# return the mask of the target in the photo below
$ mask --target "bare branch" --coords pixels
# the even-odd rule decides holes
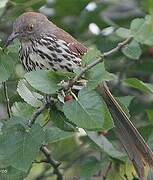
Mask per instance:
[[[43,153],[45,155],[46,159],[39,161],[35,161],[32,163],[40,163],[44,162],[50,164],[53,168],[54,169],[53,174],[55,174],[57,176],[57,180],[63,180],[63,178],[62,174],[58,168],[61,163],[60,163],[56,161],[51,157],[51,153],[50,152],[46,146],[42,145],[40,149]],[[29,125],[30,129],[35,122],[38,116],[44,111],[48,108],[51,101],[51,99],[50,97],[50,101],[46,101],[45,99],[44,105],[38,109],[36,109],[38,110],[34,112],[31,119],[28,123],[28,127]],[[46,100],[46,97],[45,98]]]
[[[29,120],[28,125],[31,129],[32,126],[35,122],[38,116],[48,108],[48,104],[46,101],[43,106],[38,109],[36,109],[38,110],[34,112],[32,116],[32,118],[33,119]]]
[[[6,82],[3,82],[4,93],[6,104],[7,112],[9,119],[11,116],[11,111],[10,106],[8,93],[7,88]]]
[[[53,173],[57,176],[57,180],[63,180],[63,178],[62,174],[59,169],[59,167],[61,163],[58,162],[54,160],[51,156],[51,154],[47,147],[43,145],[41,148],[41,150],[44,154],[46,158],[46,162],[50,164],[51,164],[51,165],[54,169]]]

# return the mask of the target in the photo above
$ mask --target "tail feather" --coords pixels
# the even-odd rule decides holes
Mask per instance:
[[[106,103],[113,119],[114,120],[114,124],[116,129],[116,133],[119,139],[127,153],[134,166],[137,173],[141,180],[144,180],[144,168],[145,164],[147,164],[151,167],[153,167],[153,153],[152,151],[146,143],[143,138],[135,127],[132,123],[129,118],[126,114],[122,109],[118,102],[116,100],[111,93],[106,83],[107,82],[105,82],[98,86],[98,91],[102,96]]]

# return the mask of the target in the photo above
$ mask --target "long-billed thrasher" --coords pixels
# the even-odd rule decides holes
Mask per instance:
[[[87,48],[82,44],[80,43],[69,34],[63,30],[58,27],[47,19],[47,17],[40,13],[31,12],[27,12],[18,17],[16,21],[13,26],[13,32],[8,38],[6,45],[7,47],[16,37],[21,41],[20,58],[22,63],[26,71],[30,71],[44,68],[49,69],[56,71],[66,71],[73,72],[73,70],[81,66],[81,57],[87,52]],[[108,88],[106,83],[102,83],[97,89],[104,99],[108,107],[113,118],[116,130],[118,137],[127,153],[135,168],[141,180],[145,179],[144,178],[144,165],[147,164],[151,167],[153,167],[153,153],[144,140],[120,106],[112,95]]]

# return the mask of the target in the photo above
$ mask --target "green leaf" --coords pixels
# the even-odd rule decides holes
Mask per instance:
[[[10,77],[13,70],[13,63],[12,58],[8,55],[3,54],[1,55],[0,56],[0,83],[5,82]]]
[[[81,165],[80,171],[81,177],[90,178],[94,175],[99,171],[104,168],[106,164],[97,160],[95,157],[90,157],[86,159],[85,159],[83,163]]]
[[[52,143],[66,139],[71,137],[75,135],[74,134],[73,132],[68,132],[58,129],[60,128],[54,127],[52,127],[50,128],[45,131],[46,133],[46,142]]]
[[[85,128],[88,129],[102,129],[104,125],[104,105],[102,101],[102,99],[96,91],[85,88],[80,91],[78,96],[78,100],[69,101],[64,104],[63,109],[65,115],[68,119],[79,127]],[[113,124],[109,125],[112,126],[112,125]]]
[[[125,79],[124,82],[124,84],[137,89],[142,91],[146,93],[153,93],[153,85],[148,83],[145,83],[141,81],[136,78],[128,78],[130,79]]]
[[[105,136],[101,135],[100,135],[96,132],[92,132],[88,131],[87,134],[91,140],[95,142],[103,151],[113,158],[120,159],[118,160],[123,160],[125,156],[124,154],[114,148],[114,146],[109,142]]]
[[[76,127],[70,123],[70,122],[66,117],[63,112],[59,110],[54,106],[52,105],[51,109],[50,107],[50,112],[51,120],[55,126],[65,131],[72,131],[76,130]]]
[[[153,134],[151,134],[148,139],[148,141],[147,141],[151,149],[153,149]]]
[[[37,110],[35,108],[28,104],[23,102],[15,102],[11,108],[12,111],[13,121],[7,121],[7,123],[12,123],[21,124],[25,127],[27,128],[27,125],[28,121],[32,118],[32,114]],[[41,114],[37,117],[37,123],[41,125],[45,124],[44,123],[44,118],[45,118],[44,116],[48,114],[43,113]],[[14,118],[15,117],[15,120]]]
[[[101,56],[101,52],[95,48],[90,48],[86,54],[82,57],[82,63],[84,64],[88,64],[95,60],[100,54]]]
[[[25,172],[21,171],[18,170],[10,166],[10,167],[5,168],[0,170],[0,179],[3,180],[19,180],[24,179],[27,175]]]
[[[114,126],[113,120],[111,115],[108,109],[106,104],[104,103],[106,102],[103,102],[104,108],[103,106],[103,110],[104,124],[102,130],[108,130],[113,128]]]
[[[144,126],[144,125],[138,128],[138,129],[141,135],[141,134],[145,141],[148,141],[148,138],[150,138],[150,136],[152,135],[152,132],[153,132],[153,122],[151,122],[152,124],[149,123],[147,125]],[[151,121],[151,120],[150,120]]]
[[[129,109],[128,108],[131,101],[133,97],[131,96],[125,96],[123,97],[115,97],[116,100],[124,111],[129,118],[130,118]]]
[[[147,109],[146,111],[148,118],[153,125],[153,110],[151,109]]]
[[[91,69],[87,72],[86,77],[88,80],[87,87],[90,87],[88,88],[93,89],[98,86],[98,83],[99,85],[102,81],[106,80],[107,81],[111,80],[115,78],[115,75],[110,73],[105,70],[105,68],[104,63],[100,63],[102,64],[99,64]]]
[[[112,165],[112,167],[109,171],[109,173],[107,175],[107,180],[121,180],[125,179],[130,180],[138,180],[140,179],[136,178],[135,173],[132,172],[136,172],[135,171],[132,164],[128,162],[126,163],[122,163],[116,162],[118,163],[114,163],[114,169]],[[117,166],[117,170],[116,168]]]
[[[39,99],[43,99],[43,96],[37,93],[32,92],[27,86],[28,86],[25,80],[20,80],[18,84],[17,91],[19,94],[24,100],[26,102],[32,106],[35,107],[40,107],[42,104],[43,103],[39,100],[38,99],[39,96]]]
[[[132,40],[129,44],[122,48],[122,51],[124,55],[131,59],[139,59],[139,56],[140,58],[142,51],[141,53],[141,49],[140,46],[138,42],[134,40]]]
[[[19,125],[23,127],[23,128],[27,128],[28,119],[25,117],[12,116],[9,121],[3,123],[3,126],[9,128],[13,127],[11,126],[16,126],[17,125],[18,126]]]
[[[132,32],[128,29],[124,28],[120,27],[122,28],[118,28],[116,31],[116,33],[119,37],[124,38],[128,38],[132,36],[131,33]]]
[[[129,104],[130,106],[131,100],[135,97],[131,96],[124,96],[120,97],[117,97],[117,100],[127,108],[128,108]]]
[[[137,41],[143,44],[149,45],[153,45],[153,31],[152,20],[151,15],[150,17],[149,15],[144,18],[146,19],[142,18],[137,18],[132,21],[131,26],[131,33],[134,37],[136,40]]]
[[[59,88],[59,84],[62,80],[67,79],[70,77],[74,76],[74,74],[72,73],[57,72],[46,70],[36,70],[38,71],[33,71],[25,74],[25,77],[27,81],[28,81],[31,86],[40,91],[47,94],[55,94]]]
[[[35,109],[30,105],[26,103],[22,102],[15,102],[11,108],[12,113],[14,116],[21,117],[31,118],[32,115]]]
[[[35,159],[39,151],[39,149],[41,145],[45,138],[44,132],[43,131],[41,127],[37,124],[36,124],[28,131],[27,131],[22,127],[19,125],[13,126],[8,128],[5,126],[4,125],[3,132],[0,136],[0,145],[1,143],[0,150],[0,162],[3,163],[3,166],[10,166],[10,165],[19,170],[26,172],[28,171],[32,163]]]

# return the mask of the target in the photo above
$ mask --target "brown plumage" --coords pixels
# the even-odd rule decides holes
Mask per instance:
[[[97,89],[102,96],[105,101],[110,112],[114,121],[115,129],[116,134],[123,146],[133,164],[138,175],[140,179],[141,180],[145,180],[144,173],[144,167],[145,165],[149,165],[152,169],[153,165],[153,152],[145,142],[141,135],[140,135],[138,131],[132,123],[127,115],[122,109],[118,102],[115,99],[111,93],[106,83],[102,83],[104,84],[99,85]]]
[[[52,69],[56,71],[72,71],[81,65],[81,57],[87,52],[87,48],[76,40],[69,34],[55,25],[46,18],[43,14],[32,12],[28,12],[20,16],[16,21],[13,26],[13,33],[9,37],[6,46],[15,38],[19,38],[21,44],[21,48],[20,53],[21,61],[26,70],[28,71],[45,68],[46,69]],[[102,83],[98,88],[99,93],[101,94],[105,101],[109,109],[114,121],[116,128],[116,132],[121,142],[134,166],[141,180],[145,179],[144,178],[144,164],[146,163],[153,167],[153,154],[151,150],[147,145],[128,117],[117,102],[110,92],[106,84],[107,83]]]

